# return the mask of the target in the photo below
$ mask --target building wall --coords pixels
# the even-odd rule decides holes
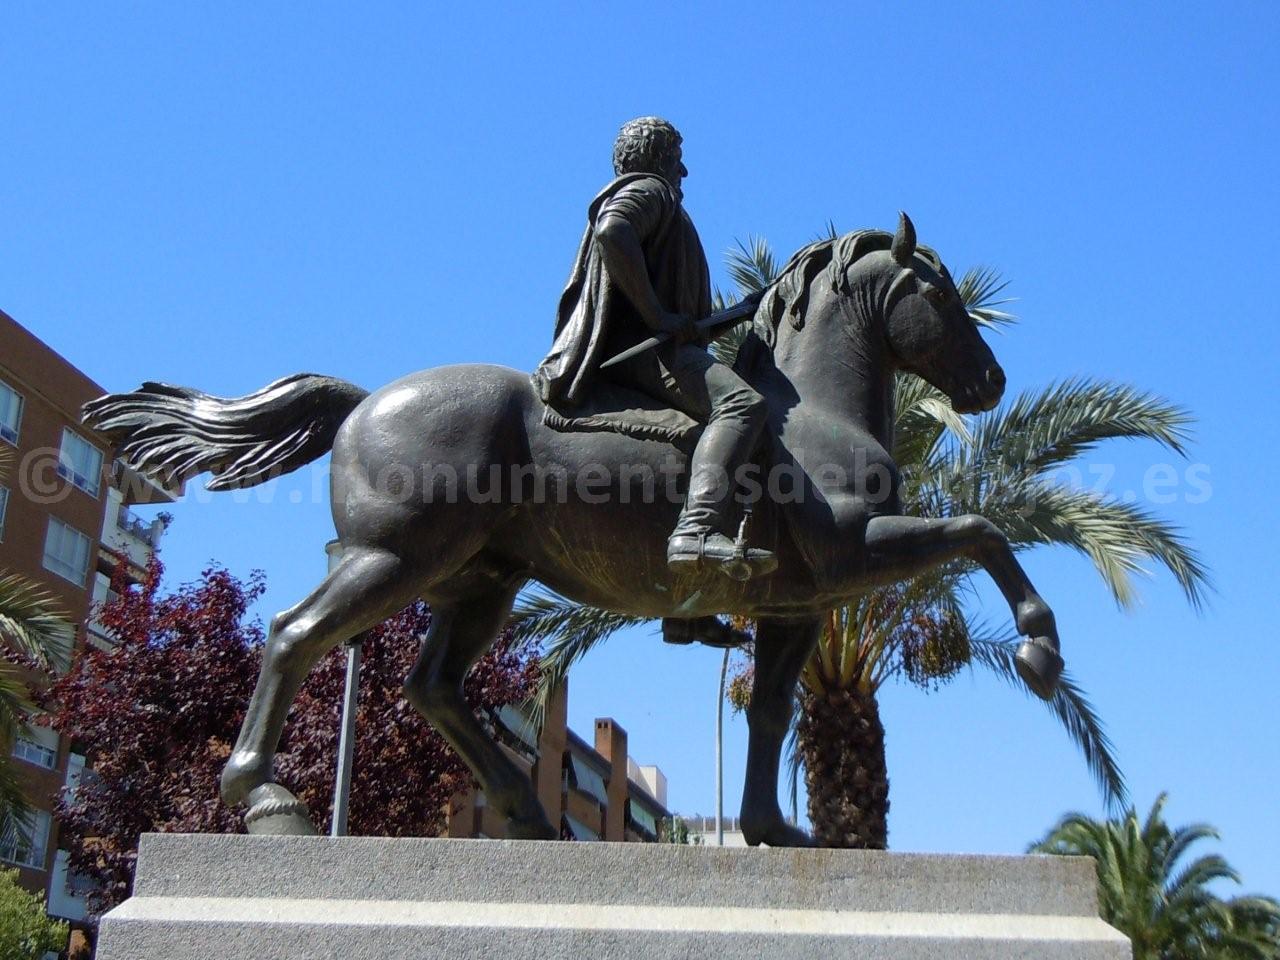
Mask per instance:
[[[92,601],[102,599],[101,579],[123,559],[136,576],[157,544],[162,527],[138,522],[127,513],[129,502],[171,502],[174,496],[115,464],[109,441],[79,424],[81,405],[105,393],[104,389],[0,310],[0,379],[23,398],[16,446],[0,436],[0,455],[9,454],[0,481],[9,491],[0,543],[0,571],[19,573],[39,583],[52,594],[66,616],[77,654],[84,645]],[[71,753],[66,739],[58,738],[54,770],[15,757],[11,758],[27,798],[34,810],[50,812],[62,787],[83,768],[83,758]],[[82,583],[75,583],[45,566],[45,547],[51,519],[61,520],[89,540],[88,563]],[[46,892],[51,910],[59,903],[67,905],[60,915],[80,920],[75,899],[65,896],[66,869],[57,869],[58,827],[53,821],[40,868],[20,867],[20,880],[29,890]],[[103,457],[93,495],[58,474],[59,452],[67,428],[92,445]]]
[[[709,846],[717,846],[717,835],[714,816],[694,815],[683,818],[688,829],[691,842]],[[738,817],[724,817],[722,823],[723,847],[747,847]]]
[[[99,477],[96,497],[58,476],[57,465],[64,429],[69,428],[96,446],[107,466],[112,462],[108,443],[79,425],[79,406],[105,391],[4,313],[0,311],[0,379],[23,397],[17,447],[0,438],[0,448],[10,455],[2,482],[9,490],[0,550],[0,570],[19,573],[40,583],[52,593],[79,638],[87,618],[109,483],[106,475]],[[44,552],[51,518],[57,518],[90,539],[89,561],[83,582],[76,584],[44,568]],[[68,755],[67,743],[59,742],[56,769],[48,770],[17,758],[13,761],[30,802],[35,809],[50,811],[64,782]],[[20,868],[21,881],[31,890],[45,890],[57,847],[57,829],[54,823],[41,869]]]
[[[560,826],[562,838],[624,842],[651,841],[657,838],[646,826],[671,816],[644,785],[628,776],[628,768],[636,765],[628,759],[626,731],[612,719],[600,718],[596,722],[594,747],[567,728],[568,683],[564,683],[550,702],[541,734],[535,740],[526,716],[513,708],[504,710],[500,740],[504,751],[518,767],[528,772],[549,821]],[[505,819],[488,807],[482,794],[472,789],[455,795],[449,806],[445,836],[503,838],[505,831]]]

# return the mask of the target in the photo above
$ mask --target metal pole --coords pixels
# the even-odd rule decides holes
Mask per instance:
[[[720,675],[717,705],[715,762],[716,766],[716,846],[724,847],[723,801],[723,712],[725,696],[725,686],[730,653],[730,648],[725,648]]]
[[[331,830],[331,837],[345,836],[347,832],[355,740],[355,728],[363,634],[354,638],[346,644],[347,664],[337,761]],[[342,549],[339,541],[331,540],[325,546],[328,562],[328,569],[331,574],[341,561]]]
[[[334,799],[331,837],[346,836],[347,830],[355,740],[355,728],[363,634],[355,638],[346,645],[347,655],[347,666]]]

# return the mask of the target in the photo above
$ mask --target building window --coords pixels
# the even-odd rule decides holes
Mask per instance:
[[[48,769],[54,769],[56,765],[56,751],[27,739],[23,737],[18,737],[13,752],[15,757]]]
[[[58,732],[49,726],[33,724],[21,727],[17,732],[12,755],[17,758],[49,770],[56,769],[60,737]]]
[[[19,865],[40,869],[44,868],[46,851],[51,823],[50,813],[44,811],[34,811],[27,822],[19,822],[8,838],[0,839],[0,859]]]
[[[0,485],[0,541],[3,541],[5,522],[9,497],[9,489]]]
[[[44,553],[43,564],[45,568],[79,586],[83,586],[88,568],[91,543],[87,536],[52,516],[49,521]]]
[[[0,381],[0,438],[13,445],[17,443],[23,405],[23,398],[4,382]]]
[[[58,474],[95,498],[98,496],[103,466],[103,454],[93,445],[73,431],[64,427],[60,452]]]

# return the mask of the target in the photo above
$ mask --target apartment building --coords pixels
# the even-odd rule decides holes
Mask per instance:
[[[659,767],[638,765],[629,755],[627,733],[613,718],[596,719],[592,744],[567,728],[567,680],[550,703],[540,736],[536,735],[528,713],[512,705],[502,709],[493,727],[500,746],[516,764],[529,772],[542,806],[553,824],[559,824],[562,839],[583,841],[654,842],[660,840],[660,823],[671,816],[666,807],[667,782]],[[445,836],[499,838],[504,837],[504,819],[485,804],[483,794],[466,790],[454,796],[448,810]]]
[[[0,310],[0,571],[18,573],[45,586],[61,606],[76,652],[87,642],[106,642],[92,628],[90,606],[107,598],[113,570],[119,562],[137,576],[160,541],[163,523],[142,520],[129,509],[133,504],[173,502],[174,496],[115,461],[108,441],[79,423],[79,410],[85,402],[105,392],[103,388]],[[66,854],[58,850],[57,825],[50,814],[61,787],[75,784],[84,770],[84,757],[53,731],[35,724],[21,732],[12,751],[20,779],[36,817],[23,836],[0,845],[0,864],[18,867],[23,886],[47,893],[49,913],[72,920],[83,919],[85,907],[66,874]]]

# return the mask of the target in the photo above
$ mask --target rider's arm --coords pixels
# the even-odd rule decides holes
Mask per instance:
[[[637,192],[618,199],[602,208],[595,225],[595,233],[605,268],[614,284],[618,286],[634,307],[645,325],[656,332],[688,334],[692,325],[692,319],[669,313],[665,310],[652,286],[642,247],[642,241],[647,232],[655,228],[662,212],[656,198]]]

